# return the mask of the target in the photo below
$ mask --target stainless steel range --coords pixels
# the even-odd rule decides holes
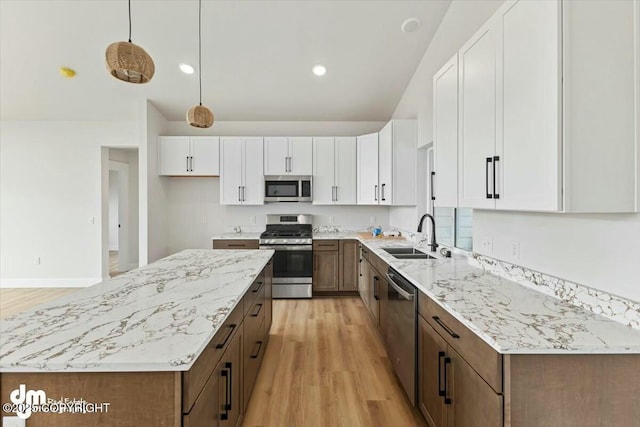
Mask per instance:
[[[273,286],[273,298],[312,298],[313,259],[312,242],[312,215],[276,215],[268,214],[266,222],[266,231],[261,234],[259,242],[261,249],[275,249],[274,261]]]

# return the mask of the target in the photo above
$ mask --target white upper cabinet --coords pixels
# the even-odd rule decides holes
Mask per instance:
[[[158,139],[158,174],[170,176],[217,176],[220,174],[219,155],[219,137],[200,137],[178,136],[160,136]]]
[[[312,159],[312,137],[264,137],[264,175],[311,175],[313,166]]]
[[[433,130],[434,134],[435,170],[432,180],[432,195],[435,207],[458,207],[458,58],[457,54],[452,58],[433,76],[434,110]]]
[[[362,205],[377,205],[379,200],[378,169],[378,132],[357,137],[357,204]]]
[[[497,28],[492,20],[477,32],[462,48],[459,53],[459,110],[460,128],[458,138],[459,148],[458,152],[459,166],[459,207],[494,208],[493,193],[493,174],[496,136],[496,79],[497,75],[496,62]]]
[[[356,204],[356,137],[318,137],[313,139],[313,203],[322,205],[341,204],[352,205]]]
[[[510,0],[505,3],[488,22],[459,52],[459,116],[458,153],[459,207],[530,211],[597,212],[637,212],[640,183],[636,171],[640,165],[638,133],[640,88],[640,1],[538,1]]]
[[[370,205],[392,205],[399,206],[416,204],[416,161],[417,155],[416,120],[392,120],[378,133],[361,136],[357,137],[357,204]]]
[[[263,139],[259,137],[221,137],[221,159],[220,198],[221,204],[230,205],[257,205],[264,204],[263,146]]]
[[[560,4],[554,1],[517,1],[501,10],[500,18],[501,28],[499,45],[502,51],[498,57],[499,83],[496,97],[501,100],[498,110],[501,115],[501,134],[496,141],[496,155],[493,166],[497,169],[494,198],[496,209],[555,211],[561,210],[560,191],[561,187],[560,98]]]

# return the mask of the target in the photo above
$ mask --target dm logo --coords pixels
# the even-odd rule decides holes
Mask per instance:
[[[34,405],[43,405],[47,402],[46,393],[42,390],[27,390],[25,384],[20,384],[18,389],[13,390],[10,394],[10,401],[15,404],[17,409],[15,414],[22,419],[28,419],[32,413],[32,409]]]

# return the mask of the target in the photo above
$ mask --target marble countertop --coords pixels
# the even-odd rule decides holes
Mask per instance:
[[[439,259],[423,260],[399,260],[380,248],[394,246],[414,246],[412,241],[393,241],[361,240],[363,244],[466,326],[497,351],[503,354],[600,354],[622,353],[640,354],[640,330],[634,329],[586,310],[470,265],[466,256],[455,256],[451,258],[444,258],[432,253]]]
[[[273,255],[272,250],[185,250],[117,277],[73,293],[25,312],[3,319],[0,323],[0,372],[33,372],[64,371],[68,372],[127,371],[185,371],[189,369]]]

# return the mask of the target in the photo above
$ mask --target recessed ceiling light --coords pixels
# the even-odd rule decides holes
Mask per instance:
[[[188,74],[193,74],[194,72],[194,67],[190,65],[185,63],[181,63],[179,66],[180,69],[183,73]]]
[[[322,76],[326,74],[326,67],[322,65],[315,65],[312,69],[313,73],[317,76]]]
[[[406,33],[411,33],[416,31],[420,28],[421,24],[421,22],[418,18],[414,17],[405,20],[401,25],[401,30]]]

